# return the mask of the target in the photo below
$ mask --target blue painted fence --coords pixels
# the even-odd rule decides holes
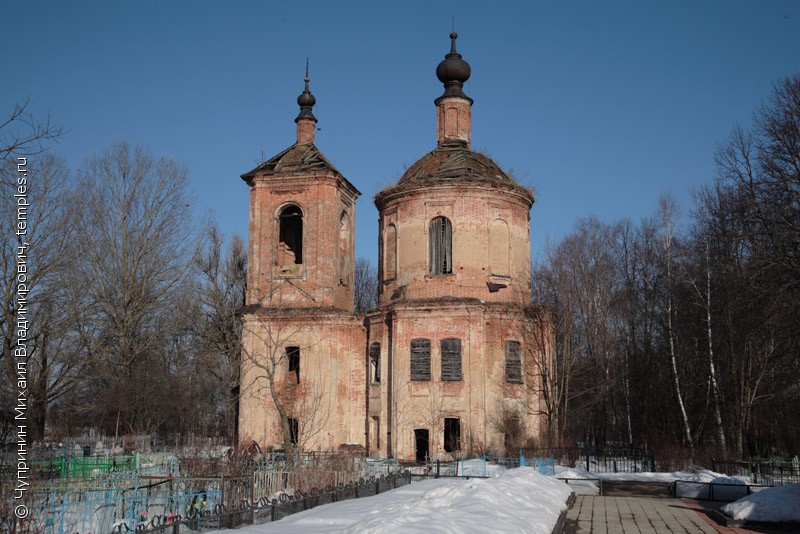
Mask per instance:
[[[207,491],[155,491],[147,489],[135,490],[90,490],[85,492],[80,500],[66,494],[53,495],[35,509],[33,519],[37,523],[33,531],[45,534],[79,534],[124,532],[150,528],[195,518],[199,519],[219,510],[222,500],[221,492],[217,490]]]
[[[468,460],[461,460],[459,463],[457,476],[468,477],[491,477],[502,471],[519,467],[530,467],[536,469],[543,475],[551,476],[555,476],[555,460],[553,457],[547,458],[527,458],[522,454],[518,457],[496,458],[485,456],[481,458]]]

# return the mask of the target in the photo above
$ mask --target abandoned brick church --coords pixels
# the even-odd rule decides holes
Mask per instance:
[[[363,446],[371,456],[411,460],[434,459],[516,447],[539,437],[545,413],[539,368],[549,356],[552,337],[549,319],[531,309],[530,211],[535,198],[489,158],[470,149],[472,100],[462,90],[472,71],[456,49],[456,33],[452,33],[450,51],[435,71],[445,90],[437,99],[437,147],[410,167],[397,183],[376,194],[374,201],[379,213],[379,305],[364,316],[354,314],[354,220],[358,190],[335,168],[314,143],[317,121],[312,110],[316,102],[307,84],[298,99],[297,142],[243,176],[250,189],[248,281],[244,322],[239,431],[242,442],[256,441],[263,447],[299,446],[306,450],[334,450],[344,444]]]

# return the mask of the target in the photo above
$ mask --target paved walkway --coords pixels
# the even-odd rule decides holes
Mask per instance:
[[[650,534],[673,533],[700,534],[737,533],[753,532],[743,529],[733,529],[717,525],[703,513],[694,508],[681,500],[668,498],[577,496],[573,508],[568,511],[563,534]]]

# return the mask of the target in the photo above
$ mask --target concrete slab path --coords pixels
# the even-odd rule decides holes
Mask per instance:
[[[697,505],[693,506],[679,499],[656,497],[622,497],[576,496],[575,504],[567,513],[563,534],[646,534],[679,533],[692,534],[745,533],[754,531],[738,528],[729,528],[714,523]]]

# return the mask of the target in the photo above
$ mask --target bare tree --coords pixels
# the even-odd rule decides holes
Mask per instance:
[[[521,307],[525,315],[522,330],[519,334],[524,348],[523,379],[529,398],[538,399],[543,408],[527,405],[525,411],[545,418],[545,433],[544,440],[548,445],[557,446],[561,445],[563,436],[561,432],[561,411],[564,407],[558,402],[561,397],[560,388],[569,386],[562,381],[565,377],[558,369],[553,353],[555,340],[550,336],[554,329],[555,318],[555,310],[539,306],[528,305]],[[521,416],[516,409],[511,411],[503,406],[503,426],[507,426],[509,436],[518,435],[520,444],[514,445],[514,449],[523,446],[528,429],[523,421],[517,421]]]
[[[64,304],[64,291],[59,282],[60,275],[69,268],[74,256],[73,242],[76,234],[75,213],[71,208],[72,184],[70,174],[63,160],[49,154],[40,154],[34,159],[30,157],[25,165],[25,197],[15,196],[19,189],[16,181],[3,180],[3,216],[0,225],[4,241],[0,255],[0,267],[3,273],[2,297],[3,313],[0,317],[0,330],[3,336],[3,368],[8,380],[2,383],[10,388],[17,383],[13,352],[18,334],[17,320],[23,320],[27,331],[27,359],[29,407],[29,425],[34,438],[43,436],[47,405],[70,388],[74,379],[78,363],[63,333],[71,318]],[[28,291],[23,302],[18,300],[17,281],[23,281]],[[25,260],[23,264],[17,263],[20,251]],[[11,390],[3,387],[3,395],[11,395]],[[16,166],[16,162],[6,161],[1,164]],[[3,175],[6,179],[14,176],[10,172]],[[19,223],[24,225],[20,232]]]
[[[712,317],[712,269],[709,237],[707,235],[695,237],[698,245],[704,249],[704,253],[700,253],[705,259],[702,274],[703,281],[699,280],[700,276],[695,276],[690,272],[686,272],[686,279],[693,290],[705,314],[705,332],[708,361],[708,369],[709,391],[713,407],[714,420],[717,431],[717,441],[723,452],[728,448],[722,416],[722,405],[716,359],[714,353],[714,331]],[[708,214],[701,206],[701,213],[697,214],[698,222],[701,227],[707,224]],[[702,194],[698,197],[702,199],[704,195]]]
[[[363,314],[377,306],[378,294],[378,276],[377,267],[368,259],[362,257],[357,259],[355,263],[354,280],[354,301],[355,313],[359,314]]]
[[[798,338],[794,333],[796,321],[792,292],[785,284],[786,279],[773,269],[784,269],[768,265],[763,259],[763,249],[756,242],[761,240],[752,224],[752,197],[734,184],[719,182],[712,187],[704,189],[698,199],[700,212],[695,239],[696,259],[693,266],[695,272],[712,271],[718,274],[710,279],[712,287],[704,292],[715,296],[713,301],[696,296],[696,302],[708,317],[706,307],[711,307],[715,334],[708,349],[721,364],[717,367],[720,404],[728,407],[726,433],[731,437],[730,446],[739,455],[754,454],[777,446],[774,440],[781,439],[788,450],[797,450],[798,427],[783,407],[800,393],[791,377],[798,371],[796,353]]]
[[[223,238],[217,226],[211,222],[204,231],[202,248],[195,258],[195,267],[199,276],[195,291],[199,301],[202,320],[195,323],[200,343],[199,360],[203,370],[213,376],[225,391],[224,411],[226,431],[234,444],[238,437],[238,413],[242,343],[242,322],[240,312],[245,303],[247,267],[246,246],[240,236],[234,235],[226,251],[223,250]]]
[[[551,373],[551,408],[558,419],[555,426],[562,432],[581,432],[584,439],[591,439],[600,444],[605,442],[610,420],[614,418],[614,402],[620,329],[615,318],[616,293],[619,285],[613,247],[619,230],[616,225],[606,225],[592,218],[579,221],[574,232],[548,251],[547,265],[534,272],[534,299],[551,309],[556,333],[554,360],[555,370]]]
[[[120,430],[146,432],[158,428],[158,421],[142,408],[151,406],[155,393],[152,389],[168,371],[163,358],[164,341],[170,337],[170,317],[177,314],[176,306],[181,302],[179,295],[187,291],[187,274],[191,259],[192,227],[186,191],[189,171],[168,157],[157,158],[142,147],[132,148],[125,142],[115,145],[97,157],[89,159],[81,174],[81,189],[88,193],[82,206],[80,258],[75,271],[75,281],[83,285],[86,311],[78,328],[86,351],[87,377],[91,382],[88,408],[98,421],[117,435]]]
[[[274,308],[254,312],[253,319],[244,321],[240,396],[249,396],[265,403],[264,408],[268,412],[277,411],[279,428],[283,451],[302,450],[322,431],[329,417],[331,409],[330,393],[323,389],[323,370],[320,366],[301,364],[301,355],[307,355],[320,348],[323,342],[305,321],[293,321],[293,310]],[[302,361],[310,360],[304,356]]]
[[[51,123],[49,115],[44,121],[36,119],[28,110],[30,103],[30,96],[23,101],[14,105],[12,110],[6,118],[0,125],[0,161],[12,160],[18,156],[27,157],[35,156],[45,152],[51,143],[58,140],[65,132],[62,126]],[[5,174],[8,168],[0,166]]]
[[[662,234],[662,249],[666,275],[666,311],[668,351],[677,404],[680,410],[685,442],[691,450],[694,446],[691,429],[680,383],[677,361],[675,330],[673,326],[673,316],[675,312],[673,302],[673,267],[674,259],[675,227],[677,215],[677,206],[671,197],[662,196],[659,201],[659,212]]]
[[[58,270],[68,263],[69,226],[66,214],[68,203],[63,201],[69,186],[69,173],[62,160],[44,154],[48,147],[64,133],[62,127],[52,124],[48,118],[43,121],[36,119],[28,110],[30,98],[15,106],[0,124],[0,186],[3,190],[2,219],[0,226],[3,242],[0,254],[3,282],[0,292],[3,309],[0,319],[0,332],[3,338],[3,372],[8,379],[0,387],[0,398],[3,402],[1,438],[8,431],[13,414],[10,410],[19,396],[12,352],[17,336],[16,319],[26,319],[30,336],[26,362],[32,386],[26,392],[31,395],[29,425],[34,439],[43,434],[47,403],[59,394],[57,375],[70,376],[69,366],[58,363],[47,341],[49,333],[57,328],[56,321],[33,321],[35,314],[40,318],[51,310],[55,297],[42,289]],[[25,275],[28,292],[26,302],[17,301],[17,275]],[[25,273],[19,273],[18,257],[25,257]],[[20,221],[27,227],[18,227],[18,215],[26,217]],[[52,303],[45,305],[46,296]],[[19,307],[24,306],[25,317]]]

